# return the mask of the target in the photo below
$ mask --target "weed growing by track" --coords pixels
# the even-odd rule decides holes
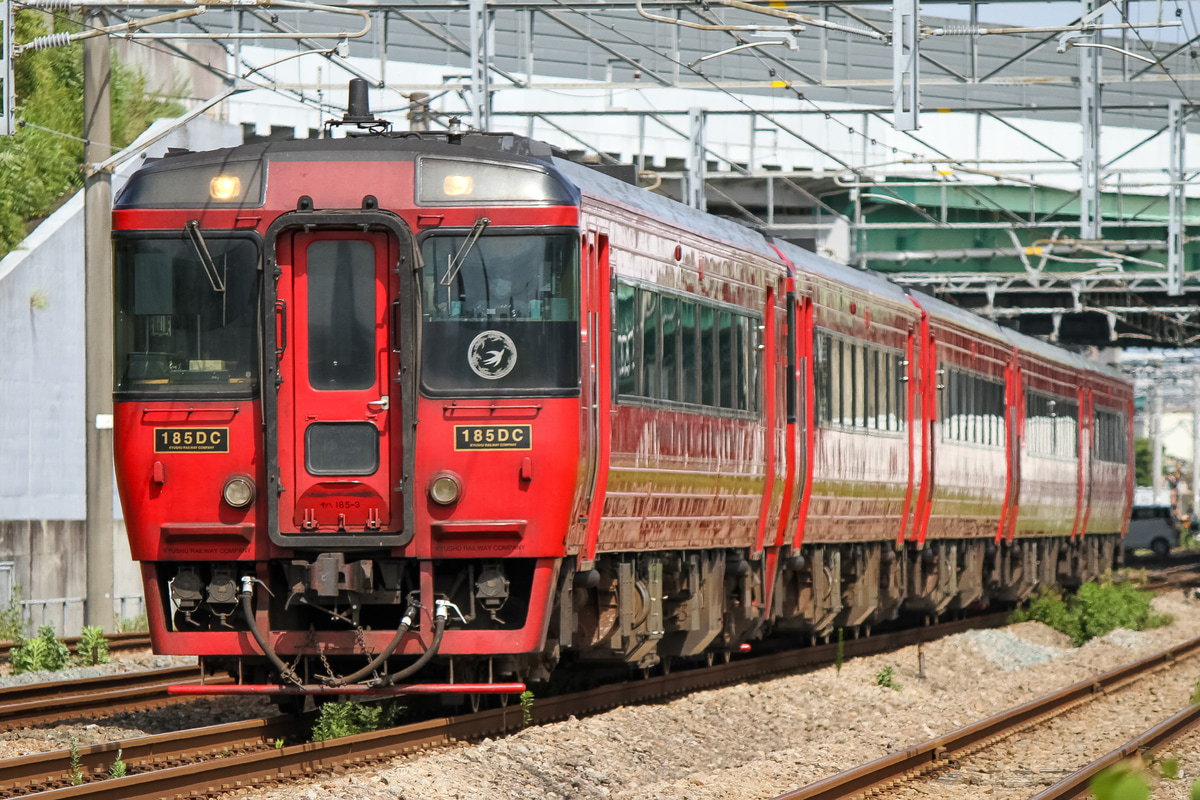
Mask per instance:
[[[395,725],[404,710],[404,706],[394,702],[386,702],[376,705],[364,705],[350,701],[326,703],[320,707],[317,720],[313,728],[311,740],[315,742],[383,729]]]
[[[1057,588],[1046,590],[1032,600],[1027,609],[1017,609],[1010,618],[1009,622],[1039,621],[1071,637],[1075,646],[1079,646],[1090,640],[1104,635],[1118,628],[1139,631],[1163,626],[1175,621],[1170,614],[1155,614],[1151,607],[1152,594],[1138,589],[1129,583],[1113,584],[1109,579],[1099,583],[1091,582],[1082,585],[1076,594],[1065,598]]]
[[[77,786],[82,784],[84,780],[81,765],[78,736],[72,734],[70,737],[70,762],[69,775],[72,786]]]
[[[93,666],[110,662],[108,643],[101,626],[83,626],[77,650],[79,661],[84,664]]]
[[[895,681],[895,668],[889,665],[880,669],[875,678],[876,684],[881,687],[899,691],[903,687]]]
[[[522,726],[527,727],[531,725],[533,721],[532,713],[534,702],[534,693],[527,689],[520,694],[519,698],[522,714]]]
[[[18,641],[24,634],[26,625],[23,608],[21,603],[22,597],[22,586],[15,586],[6,607],[0,610],[0,640],[14,642]]]
[[[66,645],[59,641],[52,626],[44,624],[39,630],[38,637],[27,640],[19,638],[10,653],[10,662],[14,673],[19,673],[37,670],[58,671],[69,665],[70,653]]]
[[[116,758],[111,765],[110,770],[110,778],[114,779],[126,777],[127,773],[127,764],[122,759],[123,750],[119,748]]]

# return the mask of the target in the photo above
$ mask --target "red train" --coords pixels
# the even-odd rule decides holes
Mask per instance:
[[[1040,585],[1081,583],[1114,564],[1132,500],[1132,388],[1118,373],[950,306],[564,160],[543,144],[508,134],[391,133],[357,105],[347,117],[361,135],[180,154],[146,164],[120,194],[114,209],[117,475],[133,557],[141,563],[154,648],[161,653],[194,654],[263,692],[401,691],[414,673],[438,691],[512,690],[501,681],[541,680],[559,660],[612,660],[642,665],[729,652],[771,631],[813,636],[893,620],[902,609],[935,616],[985,602],[1018,602]]]

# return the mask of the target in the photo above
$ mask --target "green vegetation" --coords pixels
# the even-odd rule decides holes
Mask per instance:
[[[522,726],[527,727],[531,725],[533,721],[532,713],[534,702],[534,693],[528,689],[520,693],[519,698],[522,714]]]
[[[70,764],[69,775],[71,783],[74,787],[80,785],[85,781],[81,767],[78,736],[72,734],[70,737]]]
[[[123,618],[118,621],[118,630],[123,633],[149,632],[148,616],[144,613],[132,618]]]
[[[1017,609],[1010,618],[1010,622],[1039,621],[1071,637],[1076,647],[1119,628],[1139,631],[1170,624],[1174,620],[1170,615],[1154,613],[1151,607],[1152,594],[1143,591],[1128,583],[1114,584],[1107,580],[1100,583],[1090,582],[1081,586],[1076,595],[1065,598],[1057,588],[1044,591],[1032,600],[1027,609]]]
[[[1148,438],[1139,438],[1134,440],[1135,480],[1135,486],[1153,486],[1152,475],[1152,456],[1151,443]]]
[[[903,687],[894,680],[895,673],[894,667],[889,665],[882,668],[876,675],[875,679],[878,686],[898,691]]]
[[[21,604],[22,598],[22,590],[21,586],[15,586],[6,607],[0,610],[0,641],[16,642],[23,636],[25,629],[24,609]]]
[[[81,637],[77,649],[78,658],[81,664],[95,665],[110,662],[108,642],[101,627],[97,626],[83,626]]]
[[[17,116],[20,126],[15,134],[0,141],[0,245],[0,257],[7,253],[25,237],[28,223],[49,213],[63,196],[83,186],[80,166],[82,162],[83,89],[82,44],[24,52],[13,61]],[[127,145],[156,118],[181,114],[179,104],[146,98],[144,76],[114,61],[112,71],[112,146],[117,150]],[[30,10],[17,11],[14,21],[15,42],[24,43],[48,33],[44,13]],[[67,33],[80,30],[79,24],[58,14],[54,23],[54,32]]]
[[[404,707],[396,703],[384,703],[376,705],[364,705],[350,701],[326,703],[320,707],[318,718],[313,728],[311,740],[315,742],[374,731],[393,726]]]
[[[122,749],[118,749],[117,755],[110,768],[110,778],[114,779],[126,777],[127,772],[127,764],[122,759]]]
[[[19,673],[38,670],[57,671],[69,665],[70,655],[68,648],[56,637],[53,627],[49,625],[42,625],[37,637],[29,640],[18,638],[10,653],[10,662],[14,673]]]
[[[1169,757],[1156,764],[1146,764],[1138,757],[1117,763],[1097,774],[1090,785],[1091,795],[1097,800],[1146,800],[1150,797],[1152,780],[1156,775],[1165,780],[1176,780],[1179,775],[1179,763],[1177,758]],[[1200,779],[1190,787],[1190,796],[1195,800],[1200,800]]]

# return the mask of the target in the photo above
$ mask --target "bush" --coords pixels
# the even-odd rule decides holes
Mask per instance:
[[[120,633],[149,632],[149,625],[147,615],[144,613],[132,618],[123,618],[119,620],[118,625]]]
[[[1018,609],[1010,618],[1010,622],[1039,621],[1071,637],[1076,647],[1092,639],[1100,637],[1118,628],[1140,631],[1169,624],[1174,620],[1170,615],[1154,613],[1151,607],[1152,594],[1140,590],[1128,583],[1117,584],[1089,582],[1083,585],[1075,596],[1064,599],[1057,589],[1050,589],[1040,594],[1031,601],[1028,609]]]
[[[394,703],[386,703],[379,705],[362,705],[351,701],[326,703],[320,707],[318,718],[313,728],[311,741],[319,741],[379,730],[393,725],[402,707]]]
[[[10,662],[14,673],[18,673],[37,670],[57,671],[67,667],[71,656],[66,645],[59,641],[51,625],[42,625],[37,637],[29,640],[18,639],[18,644],[10,651]]]

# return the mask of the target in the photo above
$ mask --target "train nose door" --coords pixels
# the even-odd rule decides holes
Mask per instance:
[[[395,237],[383,232],[317,230],[295,232],[280,240],[277,250],[281,272],[275,323],[287,332],[280,344],[291,338],[291,344],[281,348],[278,439],[281,488],[278,523],[281,531],[314,534],[369,534],[393,529],[393,521],[404,518],[399,509],[392,509],[393,432],[399,430],[400,398],[391,396],[392,320],[388,311],[394,301],[390,265],[395,264],[398,246]]]

